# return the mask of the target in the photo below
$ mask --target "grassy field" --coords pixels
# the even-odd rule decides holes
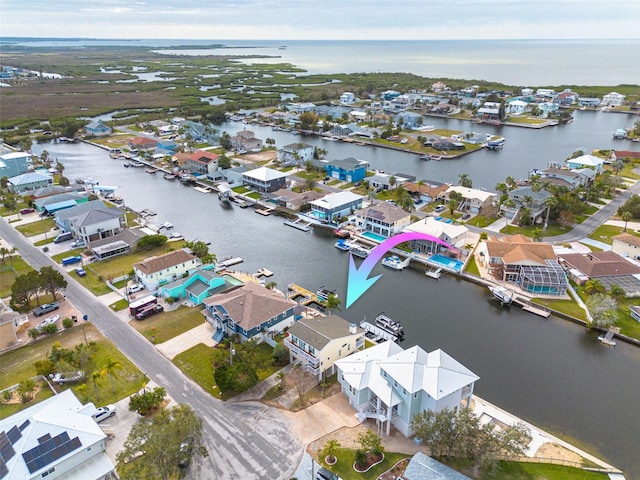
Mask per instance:
[[[193,308],[181,306],[178,309],[157,314],[140,321],[135,319],[130,321],[130,325],[138,331],[150,341],[152,337],[156,337],[154,343],[162,343],[204,323],[204,318],[199,308]]]
[[[0,419],[6,418],[34,404],[42,401],[53,396],[54,394],[48,386],[48,385],[43,387],[37,392],[33,401],[28,404],[24,405],[20,403],[11,403],[7,404],[3,403],[0,403]]]
[[[47,218],[42,218],[33,222],[21,225],[15,227],[17,231],[21,232],[25,237],[30,237],[46,233],[51,236],[55,237],[55,234],[50,230],[55,227],[55,222],[54,218],[50,217],[45,217]]]
[[[0,298],[4,298],[11,295],[11,287],[17,276],[27,273],[34,269],[29,265],[18,255],[6,256],[2,263],[0,263]]]
[[[535,304],[550,308],[575,318],[586,321],[586,313],[575,301],[568,299],[535,298],[531,300]]]
[[[480,276],[480,272],[475,260],[475,257],[471,257],[471,258],[468,263],[467,266],[466,272],[473,275]]]
[[[117,376],[114,380],[115,394],[112,390],[108,376],[97,380],[97,394],[90,380],[86,393],[78,393],[80,385],[66,386],[55,386],[56,389],[72,388],[79,398],[99,404],[112,403],[137,391],[143,384],[144,378],[142,373],[108,340],[94,327],[90,323],[57,333],[42,341],[27,344],[20,348],[3,354],[0,358],[0,389],[6,388],[36,375],[34,362],[45,359],[50,351],[54,343],[59,342],[63,347],[71,349],[84,342],[84,333],[89,341],[96,341],[97,347],[94,357],[96,366],[99,370],[109,359],[119,362],[123,368],[116,372]]]
[[[623,229],[624,228],[610,225],[600,225],[589,237],[589,238],[611,245],[613,237],[623,232]],[[628,231],[627,233],[635,234],[634,232]]]
[[[498,462],[497,466],[492,472],[484,472],[481,477],[472,477],[473,471],[472,466],[468,460],[457,460],[453,459],[442,462],[456,470],[473,478],[482,478],[482,480],[502,480],[506,479],[513,480],[608,480],[608,475],[601,473],[587,471],[577,468],[559,465],[540,463],[509,462],[503,461]]]
[[[211,359],[213,348],[203,344],[199,344],[175,356],[172,361],[180,370],[199,385],[206,391],[220,400],[222,396],[214,378],[214,371]]]

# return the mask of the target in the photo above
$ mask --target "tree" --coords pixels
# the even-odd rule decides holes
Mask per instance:
[[[54,300],[56,299],[59,288],[64,288],[68,285],[62,274],[61,274],[51,266],[45,266],[40,269],[39,274],[41,278],[41,283],[46,290],[51,294]]]
[[[316,184],[316,181],[311,177],[307,177],[305,180],[305,188],[307,191],[311,191],[315,188]]]
[[[363,450],[368,453],[378,456],[382,454],[385,448],[382,446],[381,439],[380,435],[379,435],[370,429],[363,433],[362,432],[358,434],[357,440]]]
[[[327,298],[326,302],[326,307],[330,315],[334,309],[340,311],[341,311],[340,307],[341,301],[338,296],[332,293],[330,293]]]
[[[605,328],[615,324],[618,318],[617,310],[618,306],[616,299],[603,293],[597,293],[590,296],[585,303],[588,309],[592,319],[589,326],[597,325],[597,326]]]
[[[620,286],[617,284],[612,284],[609,289],[609,293],[611,297],[615,298],[617,300],[621,300],[625,298],[626,297],[626,293],[624,289]]]
[[[157,479],[168,480],[174,478],[182,478],[184,474],[179,467],[179,463],[184,454],[189,455],[189,460],[193,455],[208,456],[207,450],[202,442],[202,419],[198,417],[189,405],[178,405],[155,416],[149,421],[142,421],[134,424],[121,451],[116,457],[118,464],[118,473],[123,480],[134,479]],[[181,451],[180,446],[187,441],[191,443],[192,447],[191,451]],[[129,461],[138,457],[140,451],[144,452],[144,461]]]
[[[301,123],[301,130],[313,130],[316,128],[319,117],[315,112],[305,112],[299,115],[299,119]]]
[[[632,220],[634,218],[633,217],[632,213],[628,211],[625,211],[620,215],[621,219],[625,222],[624,230],[622,231],[626,232],[627,231],[627,227],[628,221]]]
[[[605,287],[599,279],[596,278],[586,281],[584,286],[584,290],[586,294],[591,295],[599,293],[603,293],[606,291]]]
[[[398,206],[409,213],[415,209],[415,205],[413,199],[408,191],[401,185],[394,190],[394,196],[397,207]]]
[[[545,220],[543,228],[543,232],[547,230],[550,214],[551,209],[558,205],[558,201],[556,197],[553,195],[551,195],[545,199],[545,203],[547,208]]]
[[[338,450],[341,446],[338,440],[334,439],[328,439],[323,448],[321,452],[322,456],[327,459],[328,463],[333,464],[335,463],[337,459],[336,457]]]
[[[34,397],[34,393],[36,386],[34,379],[28,379],[21,382],[20,383],[17,389],[18,395],[22,404],[26,404],[32,401]]]
[[[209,254],[209,247],[205,242],[201,241],[196,241],[192,242],[186,242],[186,247],[190,249],[192,254],[201,259]]]
[[[305,405],[306,393],[311,386],[315,382],[315,378],[299,363],[295,363],[289,373],[289,383],[293,386],[298,397],[298,400],[301,405]]]
[[[167,236],[155,234],[157,235],[147,235],[143,237],[137,242],[136,246],[136,250],[151,250],[166,244],[167,240]]]
[[[145,391],[142,393],[135,394],[130,397],[129,408],[130,411],[134,411],[143,416],[162,405],[166,397],[166,390],[162,387],[157,387],[150,391]]]
[[[286,366],[289,362],[289,350],[285,346],[280,343],[278,343],[274,349],[272,354],[275,365],[280,366]]]
[[[468,188],[472,188],[472,180],[468,174],[467,173],[463,173],[459,175],[459,178],[458,185]]]
[[[463,198],[463,196],[460,192],[454,191],[452,191],[449,195],[449,201],[448,199],[447,205],[450,211],[450,213],[452,216],[454,212],[458,207]]]
[[[532,238],[534,242],[538,242],[542,241],[543,235],[543,230],[539,228],[535,228],[532,232]]]
[[[118,371],[123,369],[123,366],[117,361],[112,360],[111,358],[107,358],[105,363],[100,372],[101,379],[108,375],[109,377],[112,388],[114,394],[116,393],[115,388],[114,382],[114,378],[118,378],[117,373]]]

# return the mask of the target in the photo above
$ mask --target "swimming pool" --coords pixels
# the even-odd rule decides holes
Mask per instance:
[[[386,240],[388,238],[383,236],[369,231],[366,231],[360,234],[360,235],[367,238],[379,243],[380,243]]]
[[[463,262],[450,258],[440,254],[436,254],[429,258],[429,261],[448,269],[460,273],[464,265]]]

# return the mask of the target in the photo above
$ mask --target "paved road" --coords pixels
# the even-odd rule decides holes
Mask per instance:
[[[302,447],[289,431],[288,421],[279,411],[257,403],[244,403],[228,405],[210,396],[158,352],[148,341],[122,321],[106,306],[101,303],[74,279],[61,269],[46,255],[16,231],[2,218],[0,222],[0,230],[4,238],[17,249],[26,262],[38,269],[44,266],[54,266],[64,275],[68,283],[65,295],[80,311],[89,316],[89,320],[147,375],[158,384],[166,388],[168,394],[177,402],[191,405],[204,421],[204,442],[209,452],[209,458],[196,460],[190,468],[189,477],[200,480],[217,479],[287,479],[291,477],[302,456]]]

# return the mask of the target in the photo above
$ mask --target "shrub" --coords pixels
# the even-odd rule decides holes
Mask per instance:
[[[34,340],[38,337],[40,333],[38,329],[37,328],[33,328],[29,330],[28,335]]]
[[[286,366],[289,362],[289,350],[281,344],[277,344],[273,352],[273,357],[275,365],[280,366]]]
[[[362,466],[366,465],[367,459],[367,453],[365,450],[361,449],[357,449],[355,452],[354,460],[357,466]]]
[[[33,400],[36,385],[33,379],[28,379],[20,382],[19,386],[17,390],[21,403],[24,404],[28,403]]]
[[[55,324],[51,324],[44,326],[41,331],[43,332],[41,333],[51,334],[57,332],[58,330],[57,326]]]
[[[72,319],[70,318],[66,318],[62,320],[62,324],[65,329],[69,329],[73,327],[74,323]]]
[[[135,394],[130,397],[129,410],[137,412],[141,415],[145,415],[162,404],[166,396],[166,390],[162,387],[157,387],[150,391],[146,391],[140,394]]]
[[[2,394],[2,398],[4,402],[8,402],[13,396],[13,391],[11,390],[4,390]]]
[[[172,304],[176,302],[176,298],[174,297],[168,297],[165,299],[165,303],[170,304]]]
[[[35,361],[34,365],[37,374],[47,377],[55,371],[56,367],[54,363],[48,359],[43,360]]]

